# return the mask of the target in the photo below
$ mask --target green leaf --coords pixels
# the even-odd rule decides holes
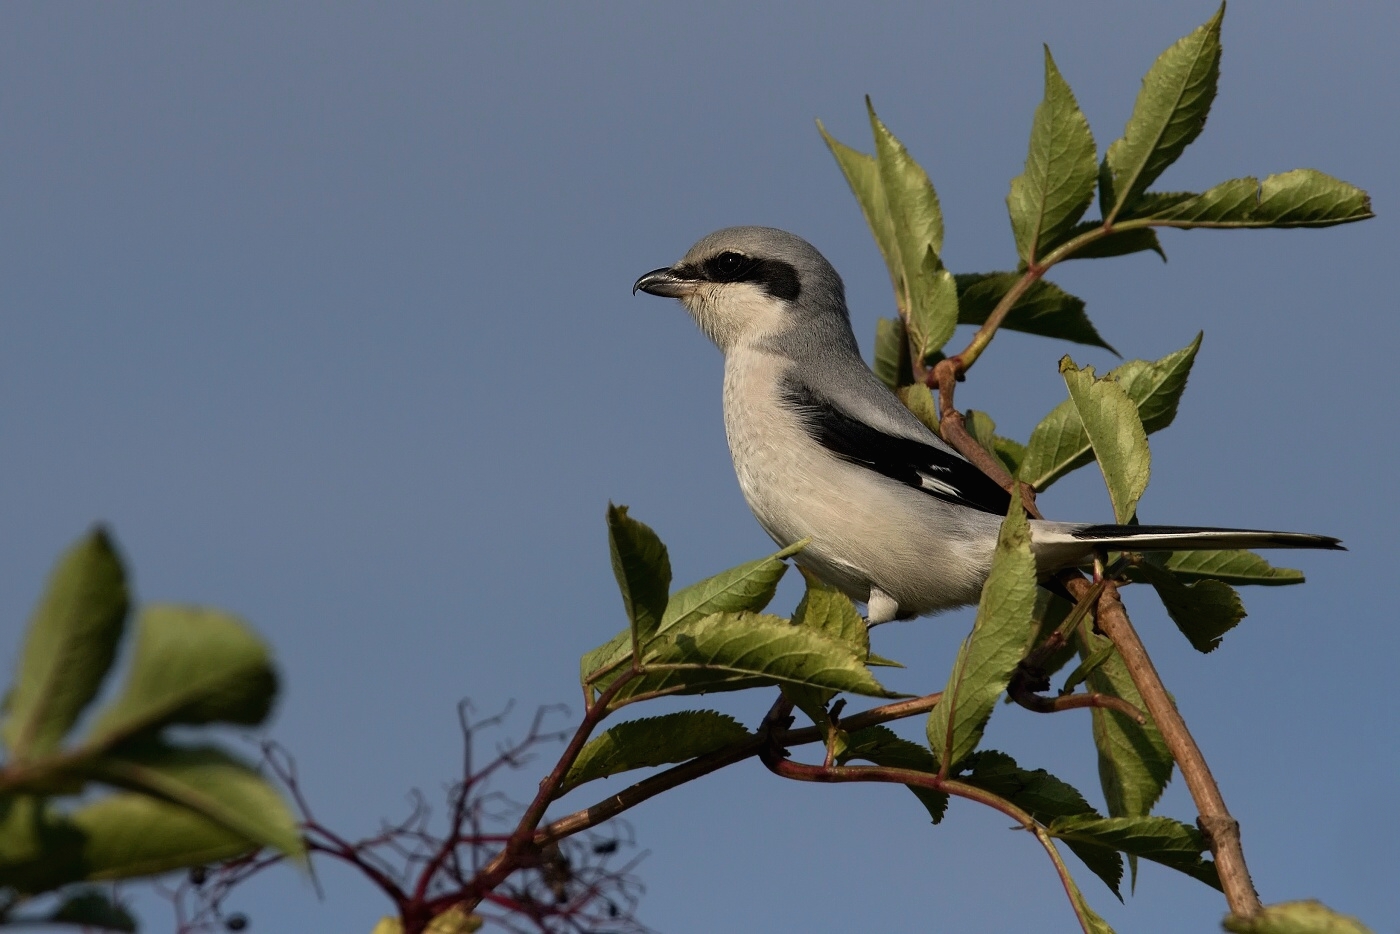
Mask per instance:
[[[1100,200],[1104,218],[1111,222],[1140,196],[1202,131],[1216,92],[1221,51],[1220,30],[1224,4],[1210,20],[1161,54],[1143,78],[1142,85],[1122,138],[1109,145],[1100,174]]]
[[[85,928],[134,933],[138,930],[135,920],[120,903],[114,901],[105,894],[94,890],[84,890],[69,895],[44,919],[47,923],[77,925]]]
[[[1069,694],[1087,679],[1088,675],[1105,663],[1116,651],[1116,647],[1110,642],[1106,642],[1103,646],[1081,661],[1066,679],[1060,691],[1061,696]]]
[[[613,669],[625,659],[631,656],[633,647],[631,628],[624,630],[602,645],[584,654],[580,661],[580,682],[586,689],[606,673]]]
[[[930,246],[926,252],[917,272],[910,281],[910,295],[908,329],[909,340],[923,365],[930,365],[940,358],[940,350],[952,335],[959,321],[959,304],[955,277],[942,264]]]
[[[1154,362],[1139,360],[1128,361],[1110,372],[1137,407],[1137,413],[1146,432],[1151,433],[1171,425],[1202,339],[1199,333],[1191,344]],[[1041,490],[1071,471],[1092,461],[1092,447],[1074,401],[1067,399],[1050,412],[1032,432],[1019,473],[1020,479]]]
[[[927,427],[937,435],[939,432],[939,419],[937,410],[931,393],[927,387],[919,383],[901,387],[895,392],[904,405]]]
[[[1150,456],[1145,430],[1138,415],[1137,407],[1119,382],[1112,378],[1096,379],[1092,367],[1080,369],[1067,356],[1061,359],[1060,368],[1106,482],[1117,520],[1126,524],[1135,516],[1137,504],[1148,483],[1150,471]]]
[[[1374,934],[1356,917],[1336,913],[1315,899],[1266,905],[1260,913],[1250,918],[1229,915],[1223,922],[1224,930],[1238,934]]]
[[[1159,731],[1150,718],[1143,724],[1115,710],[1094,706],[1091,715],[1101,783],[1110,817],[1146,817],[1159,799],[1171,776],[1174,762]],[[1120,655],[1110,652],[1105,660],[1090,672],[1086,679],[1089,690],[1121,698],[1139,710],[1145,710],[1145,705]],[[1091,634],[1082,626],[1079,632],[1081,657],[1089,658],[1101,653],[1111,640]],[[1129,856],[1129,865],[1136,878],[1136,856]]]
[[[995,435],[995,423],[987,413],[976,410],[968,410],[964,415],[964,425],[968,432],[980,446],[1000,462],[1013,477],[1025,452],[1025,447],[1014,440]]]
[[[1062,259],[1083,259],[1108,258],[1149,251],[1154,252],[1165,262],[1167,258],[1155,231],[1149,227],[1129,227],[1125,229],[1117,229],[1080,246]],[[1066,236],[1067,242],[1091,230],[1102,227],[1102,222],[1098,220],[1080,223]],[[1152,197],[1150,193],[1143,197]]]
[[[101,687],[122,635],[129,597],[121,563],[106,532],[100,527],[70,548],[59,560],[31,620],[20,659],[17,678],[5,704],[6,714],[0,733],[15,763],[37,758],[54,751]]]
[[[944,769],[952,769],[977,747],[986,723],[1034,634],[1037,593],[1035,560],[1031,553],[1028,521],[1019,501],[1013,501],[1002,525],[989,577],[984,585],[973,630],[963,642],[940,702],[930,713],[926,726],[930,747]]]
[[[1025,810],[1037,821],[1047,824],[1059,817],[1074,815],[1098,815],[1081,793],[1072,786],[1042,769],[1028,770],[1021,768],[1010,755],[996,750],[982,750],[973,753],[966,758],[960,768],[959,780],[991,792]]]
[[[1103,818],[1091,815],[1074,815],[1056,819],[1048,829],[1052,835],[1069,843],[1073,841],[1090,846],[1107,847],[1175,869],[1217,889],[1221,887],[1215,864],[1202,858],[1206,845],[1200,832],[1194,827],[1166,817]]]
[[[29,850],[0,844],[0,884],[25,893],[45,892],[74,882],[101,881],[147,876],[236,857],[257,848],[255,842],[180,805],[139,793],[120,793],[104,797],[65,816],[29,797],[21,822],[34,847]],[[15,809],[11,806],[8,817],[0,816],[1,838],[16,831]]]
[[[925,172],[879,119],[867,98],[867,107],[875,140],[875,160],[891,222],[898,264],[894,267],[897,302],[908,327],[910,343],[921,360],[928,362],[952,335],[958,320],[956,283],[940,261],[943,238],[943,221],[937,196]]]
[[[1116,354],[1116,350],[1101,337],[1087,317],[1083,300],[1065,292],[1053,283],[1040,278],[1021,297],[1004,320],[1002,328],[1104,348]],[[959,324],[983,325],[1005,294],[1021,279],[1021,273],[1003,272],[960,274],[955,277],[959,295]]]
[[[298,860],[305,855],[296,820],[278,793],[256,770],[216,747],[176,747],[156,742],[128,744],[119,752],[101,756],[87,768],[98,781],[167,800],[182,806],[260,846],[268,846]]]
[[[933,774],[937,774],[937,763],[927,748],[899,736],[885,726],[873,726],[851,733],[848,738],[847,747],[837,759],[840,764],[855,760],[867,761],[883,767],[906,769]],[[946,812],[949,795],[920,786],[906,785],[928,812],[934,825],[940,823]]]
[[[587,782],[626,771],[685,761],[744,741],[752,735],[739,722],[731,717],[709,710],[691,710],[617,724],[585,745],[566,777],[559,791],[558,797]]]
[[[959,780],[997,795],[1029,813],[1036,821],[1047,825],[1059,818],[1075,815],[1101,818],[1077,789],[1042,769],[1028,770],[1021,768],[1010,755],[993,750],[984,750],[972,754],[964,760]],[[1096,847],[1082,847],[1071,841],[1066,841],[1070,848],[1109,888],[1121,900],[1119,888],[1123,872],[1122,861],[1117,852]]]
[[[219,722],[254,726],[266,719],[277,691],[277,679],[266,644],[239,619],[210,608],[169,605],[146,606],[139,619],[131,670],[122,694],[102,711],[92,729],[87,745],[105,746],[173,724],[200,724]]]
[[[1253,584],[1274,586],[1302,583],[1305,575],[1300,570],[1275,567],[1262,557],[1246,550],[1223,550],[1219,551],[1191,551],[1170,553],[1164,565],[1180,579],[1187,581],[1206,579],[1214,579],[1237,585]]]
[[[745,563],[683,588],[670,597],[662,616],[659,631],[664,631],[674,625],[695,620],[718,612],[762,611],[771,600],[778,584],[788,568],[787,559],[800,552],[806,544],[805,540],[766,557]]]
[[[935,255],[941,255],[943,242],[943,220],[937,195],[925,172],[877,116],[868,97],[866,103],[875,143],[875,159],[878,175],[889,211],[896,245],[904,267],[921,262],[928,248],[932,248]]]
[[[1091,202],[1096,178],[1096,147],[1089,125],[1046,46],[1045,51],[1045,93],[1034,115],[1024,173],[1012,180],[1007,202],[1018,252],[1023,262],[1033,264],[1064,240]]]
[[[651,528],[629,516],[626,506],[617,506],[610,503],[607,514],[610,551],[614,572],[634,636],[634,642],[643,642],[655,633],[667,607],[671,570],[666,548]]]
[[[1133,215],[1178,228],[1266,228],[1321,227],[1363,220],[1374,216],[1368,195],[1363,190],[1313,169],[1297,169],[1289,172],[1268,176],[1262,184],[1254,177],[1229,180],[1197,195],[1174,195],[1171,199],[1137,205]]]
[[[1161,599],[1170,617],[1196,650],[1207,654],[1219,646],[1225,633],[1234,628],[1247,614],[1237,592],[1227,584],[1217,580],[1204,579],[1192,584],[1182,583],[1173,573],[1150,562],[1129,566],[1128,573],[1132,579],[1150,583]]]
[[[903,320],[898,317],[877,319],[873,371],[892,391],[913,384],[914,380],[907,342],[907,333]]]
[[[858,203],[890,272],[892,285],[898,294],[903,276],[893,221],[891,217],[880,175],[880,170],[874,158],[844,145],[828,134],[821,122],[817,121],[818,129],[837,162]]]
[[[870,696],[896,696],[881,686],[852,648],[811,629],[792,625],[788,620],[766,614],[721,613],[671,626],[644,647],[641,668],[647,673],[619,691],[618,702],[652,696],[738,689],[764,684],[798,684]]]
[[[696,619],[718,612],[760,611],[768,604],[788,566],[785,559],[801,551],[805,541],[779,551],[772,555],[743,564],[681,589],[669,597],[658,628],[663,630],[676,623]],[[586,687],[631,655],[633,646],[631,630],[625,630],[603,645],[585,654],[580,663],[580,682]]]
[[[807,587],[791,619],[792,624],[810,629],[846,646],[858,657],[863,659],[868,655],[870,646],[868,626],[849,598],[837,589],[825,583],[805,569],[801,569]]]

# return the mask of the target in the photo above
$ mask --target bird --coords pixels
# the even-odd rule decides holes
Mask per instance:
[[[879,380],[862,358],[852,329],[841,276],[817,249],[795,234],[769,227],[739,225],[703,236],[677,263],[644,273],[632,290],[677,299],[724,355],[723,418],[729,449],[742,494],[761,527],[783,548],[808,540],[793,560],[814,576],[866,607],[869,625],[927,615],[978,602],[1010,501],[1008,492],[929,429]],[[1339,539],[1313,534],[1187,526],[1111,525],[1031,519],[1030,544],[1042,582],[1063,569],[1086,566],[1098,552],[1258,548],[1343,549]]]

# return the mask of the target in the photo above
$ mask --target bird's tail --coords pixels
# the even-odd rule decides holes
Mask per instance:
[[[1157,551],[1298,548],[1333,550],[1345,550],[1338,538],[1305,533],[1162,525],[1096,525],[1032,520],[1032,545],[1042,570],[1050,570],[1077,565],[1087,560],[1097,550],[1120,551]]]

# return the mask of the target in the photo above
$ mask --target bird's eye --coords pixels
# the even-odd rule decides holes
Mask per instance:
[[[741,274],[746,268],[749,262],[748,257],[736,252],[729,251],[718,254],[711,262],[716,277],[725,280],[732,280]]]

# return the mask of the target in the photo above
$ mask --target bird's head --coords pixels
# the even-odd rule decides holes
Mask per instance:
[[[842,280],[827,260],[808,242],[786,231],[767,227],[745,226],[722,229],[699,240],[677,264],[647,272],[636,281],[632,290],[679,299],[707,335],[726,353],[734,348],[801,330],[829,330],[850,333]]]

